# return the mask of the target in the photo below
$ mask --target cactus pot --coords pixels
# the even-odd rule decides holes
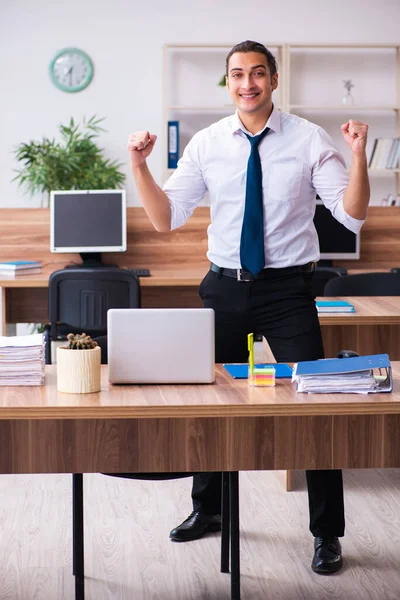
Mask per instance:
[[[92,349],[70,349],[62,346],[57,348],[57,387],[58,391],[68,393],[88,393],[101,391],[101,350],[99,346]]]

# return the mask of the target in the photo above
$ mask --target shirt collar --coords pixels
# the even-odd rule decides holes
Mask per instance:
[[[279,134],[281,129],[280,117],[280,113],[278,109],[273,105],[273,109],[269,118],[265,126],[262,131],[267,127],[271,130]],[[245,128],[238,115],[237,110],[231,118],[232,135],[240,131],[252,135]]]

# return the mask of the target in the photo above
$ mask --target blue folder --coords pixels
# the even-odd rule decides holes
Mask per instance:
[[[223,364],[223,366],[233,378],[242,379],[248,379],[248,371],[249,365],[246,363],[237,363],[235,364]],[[292,368],[287,364],[281,363],[267,364],[263,363],[261,364],[257,364],[254,366],[258,368],[263,367],[275,367],[275,378],[292,378]]]
[[[388,354],[378,354],[376,355],[371,355],[352,357],[343,359],[337,358],[321,359],[313,361],[303,361],[297,363],[296,371],[296,375],[320,375],[341,374],[357,372],[372,369],[386,368],[391,369],[390,360]]]
[[[179,121],[168,121],[168,168],[173,169],[177,167],[179,156]]]
[[[336,379],[341,385],[341,389],[335,389],[335,391],[348,393],[357,392],[361,383],[347,377],[364,371],[369,372],[374,377],[374,382],[370,384],[364,389],[363,393],[368,393],[391,392],[393,387],[392,380],[392,371],[388,354],[378,354],[345,358],[321,359],[314,361],[307,361],[299,362],[295,365],[294,372],[294,380],[298,382],[297,388],[302,387],[301,391],[308,391],[306,381],[312,379],[315,383],[320,381],[320,389],[315,393],[321,393],[332,390],[332,386],[328,382]],[[315,392],[315,385],[312,390]],[[302,381],[302,386],[298,383]],[[325,380],[328,375],[328,381]]]

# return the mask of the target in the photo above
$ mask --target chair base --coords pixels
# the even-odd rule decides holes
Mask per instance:
[[[239,522],[239,472],[223,472],[222,477],[222,516],[221,557],[221,572],[229,573],[229,563],[231,563],[231,600],[240,600],[240,545]],[[72,474],[72,502],[73,532],[73,574],[75,578],[75,600],[84,600],[85,595],[84,586],[84,516],[83,493],[83,474]],[[126,475],[130,478],[145,479],[169,479],[181,477],[192,476],[194,473],[182,474],[148,474]],[[124,473],[116,475],[124,478]]]

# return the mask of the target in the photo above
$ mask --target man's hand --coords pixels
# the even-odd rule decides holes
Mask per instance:
[[[352,151],[354,155],[359,156],[364,156],[365,152],[367,139],[368,125],[351,119],[346,123],[341,126],[341,130],[345,140],[348,145]]]
[[[156,135],[152,135],[147,131],[139,131],[130,135],[128,141],[128,149],[132,168],[133,167],[137,167],[144,163],[153,150],[157,137]]]

